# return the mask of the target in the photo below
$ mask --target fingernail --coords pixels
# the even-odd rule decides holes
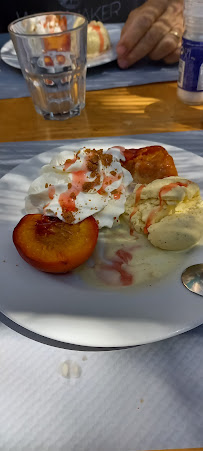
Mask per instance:
[[[127,50],[125,46],[123,45],[118,45],[117,48],[117,52],[118,56],[123,56],[126,52]]]
[[[129,65],[127,61],[123,59],[119,59],[118,62],[119,67],[122,69],[127,69]]]

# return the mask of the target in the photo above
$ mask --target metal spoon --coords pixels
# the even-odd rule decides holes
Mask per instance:
[[[183,284],[188,290],[197,294],[203,296],[203,264],[197,264],[189,267],[184,270],[181,276],[181,279]]]

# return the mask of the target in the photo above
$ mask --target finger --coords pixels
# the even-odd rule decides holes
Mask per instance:
[[[176,50],[180,45],[180,41],[178,41],[176,36],[175,36],[169,32],[168,34],[163,37],[163,38],[149,54],[150,59],[157,61],[163,59],[169,55],[175,52]],[[182,32],[181,30],[174,26],[174,30],[177,31],[180,36],[181,36]]]
[[[164,62],[167,64],[173,64],[179,61],[181,46],[179,46],[176,50],[165,58],[164,57]]]
[[[131,12],[124,27],[120,40],[117,46],[118,57],[130,53],[133,48],[139,41],[146,32],[150,29],[153,24],[162,13],[163,6],[161,1],[162,8],[158,1],[156,7],[151,5],[147,6],[144,5]]]
[[[126,68],[144,57],[150,53],[166,35],[170,29],[170,25],[163,21],[157,21],[148,31],[133,49],[130,53],[126,55],[122,55],[122,59],[118,54],[118,63],[121,68]]]
[[[132,23],[134,19],[135,13],[135,11],[131,11],[121,31],[121,35],[120,38],[122,37],[128,28]],[[137,14],[138,14],[139,8],[137,8],[136,13]]]

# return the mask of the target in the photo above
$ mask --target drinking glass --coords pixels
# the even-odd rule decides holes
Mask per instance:
[[[9,25],[9,30],[18,58],[22,72],[27,82],[36,111],[46,119],[57,120],[63,120],[80,114],[81,109],[85,107],[86,77],[86,58],[87,36],[87,20],[82,15],[65,12],[54,12],[50,13],[45,13],[28,16],[16,20]]]

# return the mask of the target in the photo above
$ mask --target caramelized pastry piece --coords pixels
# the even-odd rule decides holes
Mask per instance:
[[[67,52],[65,51],[70,51],[70,33],[67,33],[63,35],[55,35],[48,37],[44,38],[44,47],[46,52],[51,51],[62,51]]]
[[[59,30],[63,31],[67,31],[67,20],[65,16],[56,15],[48,15],[45,22],[44,27],[48,25],[50,26],[50,21],[53,28],[53,36],[51,36],[44,38],[44,43],[45,51],[70,51],[70,33],[67,33],[59,35],[54,34],[54,31]]]
[[[168,153],[162,146],[149,146],[144,148],[136,149],[126,149],[124,153],[126,160],[125,162],[122,162],[122,166],[130,172],[133,178],[136,183],[147,184],[151,182],[156,179],[160,179],[171,176],[177,176],[178,174],[172,157]]]
[[[64,222],[55,217],[50,217],[37,214],[28,214],[22,218],[15,228],[13,234],[13,241],[19,253],[24,260],[39,270],[52,273],[65,273],[74,269],[86,261],[92,253],[96,245],[98,236],[98,226],[94,218],[91,216],[77,224],[71,225]]]

